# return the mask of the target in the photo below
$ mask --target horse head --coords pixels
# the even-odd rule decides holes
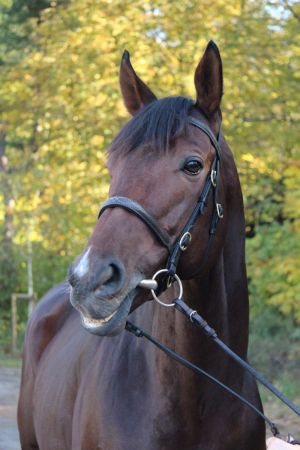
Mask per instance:
[[[139,204],[153,219],[168,240],[170,247],[174,246],[193,211],[207,180],[210,176],[216,156],[216,149],[208,135],[189,122],[191,117],[205,125],[215,137],[219,136],[222,117],[220,107],[223,89],[222,64],[218,48],[210,41],[195,71],[196,102],[184,97],[168,97],[159,100],[137,75],[130,62],[129,53],[125,51],[121,62],[120,75],[120,84],[126,108],[133,117],[122,129],[110,146],[108,165],[111,177],[110,197],[125,197]],[[69,269],[69,281],[71,288],[71,303],[81,314],[83,326],[91,332],[100,335],[113,335],[123,330],[128,314],[145,301],[151,299],[149,293],[139,287],[140,280],[152,276],[154,272],[165,266],[168,259],[168,249],[139,217],[126,208],[113,206],[103,210],[86,247]],[[230,197],[227,192],[227,179],[230,175],[231,157],[225,147],[225,154],[222,158],[222,171],[219,175],[218,194],[226,215],[220,223],[212,247],[207,251],[212,217],[214,210],[214,194],[208,197],[205,212],[193,225],[192,242],[180,258],[176,271],[182,279],[190,279],[200,272],[208,271],[215,261],[223,245],[227,221],[226,212],[229,207]],[[222,146],[226,140],[220,138]]]

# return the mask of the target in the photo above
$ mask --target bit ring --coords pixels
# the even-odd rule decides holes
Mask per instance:
[[[154,300],[160,304],[161,306],[168,307],[174,307],[175,305],[175,303],[174,302],[170,303],[165,303],[160,300],[153,289],[151,289],[151,292]],[[182,283],[178,275],[174,273],[174,277],[177,282],[179,286],[179,294],[177,298],[180,299],[182,298],[183,292],[183,288]],[[168,272],[168,270],[166,269],[162,269],[158,271],[153,275],[152,280],[155,280],[158,275]]]

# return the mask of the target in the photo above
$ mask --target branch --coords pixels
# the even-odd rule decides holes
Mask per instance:
[[[284,115],[278,116],[273,114],[269,114],[271,115],[265,116],[249,117],[245,117],[243,118],[244,122],[266,122],[275,121],[282,122],[295,123],[299,123],[299,119],[295,119],[289,116]]]
[[[6,125],[7,124],[4,123],[0,124],[0,172],[6,172],[7,170],[7,158],[5,152],[6,154]]]
[[[12,147],[12,148],[24,150],[24,146],[25,147],[24,143],[19,142],[15,141],[6,141],[6,146],[8,147]]]
[[[8,174],[16,174],[21,173],[28,170],[28,169],[33,167],[33,161],[32,159],[28,159],[26,162],[18,166],[9,168],[7,171]]]
[[[283,1],[284,6],[290,11],[296,20],[300,22],[300,15],[297,13],[295,11],[291,5],[286,1]]]

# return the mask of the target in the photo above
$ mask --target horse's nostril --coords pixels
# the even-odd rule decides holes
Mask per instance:
[[[85,295],[89,292],[94,292],[99,296],[116,294],[123,285],[125,278],[125,270],[121,261],[111,257],[112,258],[95,259],[97,258],[92,259],[90,263],[89,269],[84,275],[78,274],[78,270],[75,269],[73,264],[69,269],[67,279],[72,288],[76,291],[78,295]]]
[[[99,275],[98,283],[99,285],[100,286],[108,282],[110,282],[109,281],[111,277],[113,272],[110,266],[107,266],[103,268]]]
[[[111,264],[107,270],[107,278],[105,282],[103,282],[104,285],[111,284],[115,284],[119,282],[121,277],[121,275],[120,270],[117,265],[113,264]]]
[[[98,276],[97,285],[94,291],[102,291],[102,289],[108,290],[113,292],[118,290],[122,284],[124,279],[124,270],[121,264],[120,264],[114,262],[109,264],[104,268],[103,267],[101,272]]]

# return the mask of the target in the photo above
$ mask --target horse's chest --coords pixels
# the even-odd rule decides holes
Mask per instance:
[[[191,382],[190,378],[185,379],[183,385],[179,383],[180,376],[173,365],[158,364],[142,347],[134,347],[131,353],[128,349],[127,341],[118,348],[112,345],[96,348],[89,341],[83,358],[78,348],[78,342],[73,343],[77,351],[71,351],[67,344],[60,349],[54,345],[40,366],[35,385],[35,397],[39,400],[34,403],[34,420],[38,443],[41,450],[161,450],[211,450],[216,448],[207,444],[212,435],[216,441],[216,430],[220,430],[220,424],[216,427],[211,423],[213,415],[207,424],[201,415],[198,395],[189,395],[182,386],[189,386]],[[204,446],[199,445],[200,438],[205,442]],[[85,337],[81,335],[80,342]],[[66,343],[73,341],[66,339]],[[195,392],[199,392],[199,386]]]
[[[168,399],[158,395],[150,375],[146,368],[137,363],[137,367],[128,373],[116,370],[113,374],[105,369],[96,375],[93,370],[89,373],[90,388],[88,394],[82,383],[77,395],[73,419],[73,442],[76,442],[76,449],[86,450],[85,445],[88,441],[91,448],[106,450],[130,450],[134,449],[147,450],[177,450],[170,442],[176,431],[178,420],[174,416],[174,409]],[[164,440],[165,444],[161,445]]]
[[[174,438],[178,431],[178,420],[179,416],[175,400],[169,395],[162,395],[143,357],[135,359],[133,366],[128,368],[124,357],[124,366],[122,360],[103,355],[98,362],[78,371],[78,361],[65,359],[64,364],[59,353],[51,356],[57,360],[40,368],[35,387],[35,395],[40,400],[36,402],[35,413],[35,425],[41,450],[65,450],[66,448],[74,450],[130,450],[137,448],[144,450],[175,450],[179,449]],[[54,371],[52,367],[60,367],[59,373]]]

